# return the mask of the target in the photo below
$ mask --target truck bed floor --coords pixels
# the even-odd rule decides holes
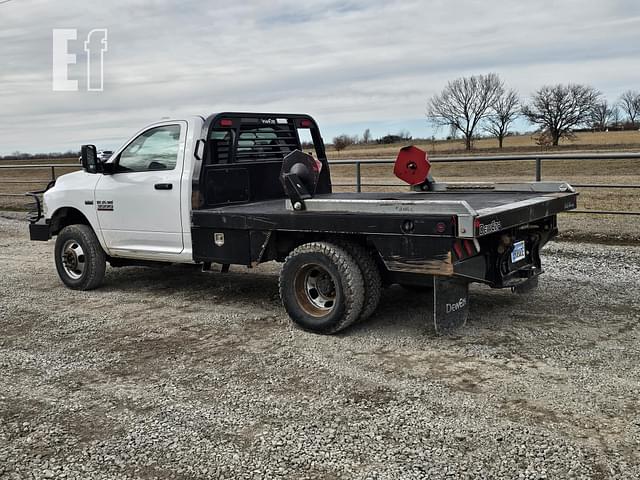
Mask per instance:
[[[456,190],[455,191],[439,192],[367,192],[359,193],[345,192],[317,195],[313,199],[348,200],[393,200],[404,201],[427,200],[440,200],[465,201],[475,210],[497,207],[545,195],[539,192],[490,191],[484,190],[465,191]],[[286,209],[285,198],[273,200],[217,207],[194,211],[194,215],[205,214],[209,212],[217,214],[225,213],[241,215],[273,214],[294,213]],[[346,210],[341,213],[350,213]]]

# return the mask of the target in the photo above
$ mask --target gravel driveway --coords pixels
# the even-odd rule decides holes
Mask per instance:
[[[640,248],[556,242],[545,249],[546,272],[537,291],[525,297],[481,287],[472,287],[470,321],[456,336],[436,337],[427,322],[430,300],[396,287],[386,291],[378,312],[369,321],[336,336],[322,337],[290,327],[277,295],[277,266],[266,265],[253,271],[235,268],[229,274],[201,273],[186,267],[108,269],[105,287],[89,293],[63,289],[52,263],[52,243],[28,243],[25,222],[0,217],[0,478],[106,478],[288,478],[293,479],[376,478],[640,478]]]

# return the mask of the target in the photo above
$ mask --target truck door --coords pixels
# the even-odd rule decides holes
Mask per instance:
[[[114,159],[113,174],[101,176],[95,190],[95,206],[101,230],[107,246],[113,256],[138,256],[142,253],[155,254],[178,254],[184,249],[181,216],[181,180],[183,169],[187,122],[178,121],[165,124],[156,124],[135,137]]]

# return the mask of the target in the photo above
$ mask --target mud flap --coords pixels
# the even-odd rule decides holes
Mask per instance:
[[[468,315],[468,306],[469,302],[468,297],[469,286],[468,282],[462,281],[455,279],[434,276],[433,281],[433,298],[434,302],[433,309],[433,317],[435,330],[438,335],[444,335],[452,332],[465,325]]]

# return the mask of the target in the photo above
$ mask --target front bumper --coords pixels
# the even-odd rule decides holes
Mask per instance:
[[[51,237],[49,221],[44,219],[41,219],[36,222],[30,223],[29,228],[30,240],[35,241],[48,241]]]

